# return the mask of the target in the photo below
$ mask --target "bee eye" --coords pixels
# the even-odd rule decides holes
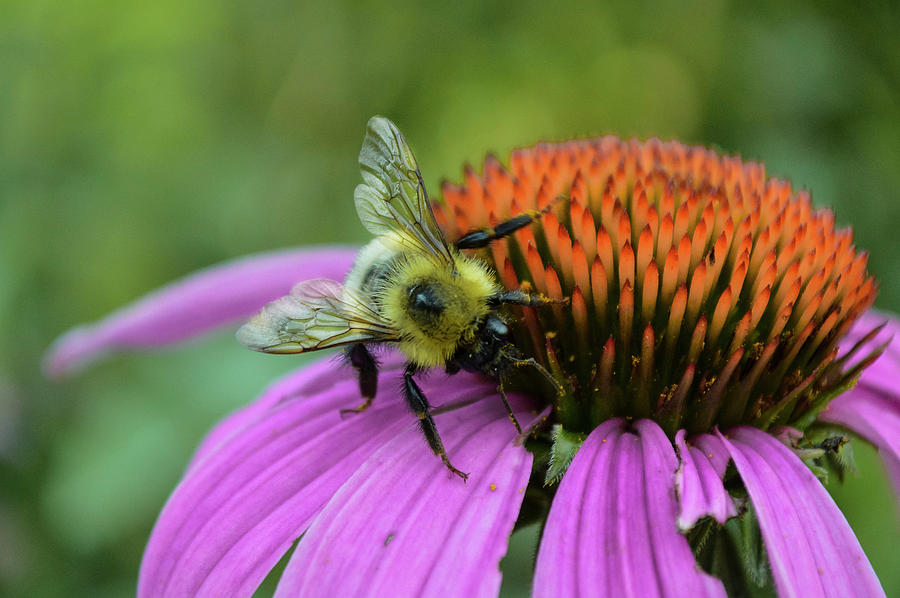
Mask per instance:
[[[510,333],[508,326],[499,318],[495,316],[490,316],[485,323],[485,329],[493,336],[498,339],[505,340],[509,339]]]
[[[408,304],[411,310],[432,314],[439,314],[444,310],[445,306],[444,302],[433,285],[425,284],[415,284],[408,289]]]

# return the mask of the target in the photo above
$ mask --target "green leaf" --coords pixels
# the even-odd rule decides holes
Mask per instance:
[[[736,521],[739,532],[739,545],[745,572],[749,580],[760,588],[770,585],[772,581],[769,568],[767,555],[758,521],[751,503],[746,513]]]
[[[571,463],[575,455],[585,439],[585,434],[566,431],[561,424],[556,424],[552,429],[553,443],[551,449],[549,463],[545,477],[544,484],[549,485],[555,484],[560,480]]]

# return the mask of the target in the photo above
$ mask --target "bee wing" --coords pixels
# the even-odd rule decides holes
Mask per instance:
[[[417,162],[405,139],[394,123],[383,117],[375,116],[368,121],[366,135],[359,156],[359,162],[364,182],[356,187],[354,197],[359,217],[365,227],[376,236],[391,232],[399,233],[402,240],[419,250],[431,254],[447,263],[452,263],[453,259],[441,232],[437,226]]]
[[[237,339],[248,348],[261,352],[283,354],[309,352],[331,347],[361,342],[384,341],[396,341],[400,336],[356,295],[332,280],[318,279],[301,282],[294,287],[289,295],[269,303],[255,316],[238,330]]]

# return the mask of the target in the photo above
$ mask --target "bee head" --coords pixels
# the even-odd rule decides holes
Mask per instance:
[[[421,320],[430,322],[441,317],[446,307],[446,302],[444,298],[440,283],[420,282],[409,286],[407,293],[407,307],[414,320]]]
[[[498,288],[480,263],[460,255],[455,261],[455,270],[437,263],[431,258],[408,252],[398,262],[382,292],[374,298],[378,303],[377,308],[397,331],[401,337],[400,348],[413,362],[424,367],[443,365],[463,344],[471,343],[478,333],[491,309],[488,298],[496,293]]]
[[[465,338],[475,334],[478,323],[483,316],[479,308],[479,302],[474,300],[465,293],[462,287],[451,280],[445,280],[435,277],[426,277],[412,281],[405,289],[403,299],[403,318],[407,323],[401,329],[414,335],[423,343],[439,343],[442,347],[442,352],[450,352]]]

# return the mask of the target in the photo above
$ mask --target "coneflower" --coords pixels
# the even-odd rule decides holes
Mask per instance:
[[[544,214],[540,233],[520,229],[509,243],[494,243],[491,257],[503,284],[514,289],[525,281],[551,297],[571,297],[571,309],[558,308],[543,315],[523,309],[519,343],[558,370],[572,392],[555,405],[556,418],[566,430],[588,433],[611,417],[651,418],[672,437],[678,429],[693,433],[711,432],[714,427],[748,424],[766,431],[774,425],[791,425],[805,430],[825,404],[860,372],[837,358],[837,342],[875,299],[876,285],[866,271],[867,255],[854,249],[851,230],[836,230],[832,212],[813,209],[808,192],[795,192],[788,182],[766,178],[764,166],[677,143],[624,141],[609,137],[513,151],[509,172],[496,159],[488,159],[481,178],[468,169],[465,186],[444,185],[445,202],[436,211],[450,239],[532,208],[543,209],[560,195],[567,197],[566,209]]]
[[[481,174],[467,168],[463,185],[445,185],[434,214],[449,241],[533,208],[545,210],[540,223],[482,251],[507,289],[529,287],[570,304],[519,310],[512,318],[517,348],[544,363],[565,391],[549,392],[524,372],[509,400],[528,435],[518,436],[496,394],[496,382],[467,374],[422,380],[452,461],[471,475],[467,484],[447,472],[425,447],[399,396],[383,390],[369,411],[341,419],[339,410],[360,404],[358,385],[346,371],[328,359],[290,375],[217,426],[202,444],[157,522],[142,564],[139,592],[141,596],[250,595],[296,541],[278,595],[496,596],[502,579],[498,567],[514,525],[545,520],[534,576],[534,595],[724,596],[770,575],[779,595],[884,595],[849,525],[813,472],[840,461],[840,425],[875,443],[900,485],[900,349],[891,335],[899,325],[886,316],[868,313],[877,289],[849,230],[836,230],[831,211],[813,209],[808,193],[766,176],[764,166],[673,142],[639,142],[607,137],[514,150],[507,167],[489,157]],[[300,250],[249,258],[186,278],[95,324],[74,330],[59,340],[46,361],[49,373],[63,374],[108,350],[174,342],[248,315],[304,278],[343,278],[354,258],[353,250]],[[381,389],[399,389],[402,361],[390,354],[384,358]],[[748,552],[763,552],[754,568]]]

